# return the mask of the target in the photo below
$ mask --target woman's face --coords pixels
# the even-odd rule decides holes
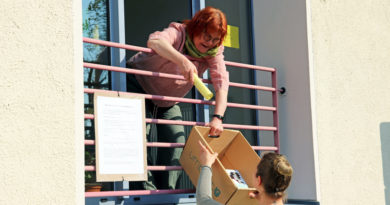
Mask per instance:
[[[221,36],[219,32],[215,31],[216,32],[207,32],[205,31],[200,34],[195,36],[194,37],[193,41],[197,49],[202,53],[206,53],[208,50],[213,48],[221,41],[220,36]]]
[[[253,173],[252,177],[253,175],[252,179],[252,183],[253,183],[255,187],[253,188],[258,188],[259,184],[259,179],[256,175],[257,171],[257,165],[254,169]]]

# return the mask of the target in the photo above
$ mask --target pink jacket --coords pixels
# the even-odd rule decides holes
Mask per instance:
[[[185,80],[181,80],[137,75],[136,78],[147,94],[149,94],[178,97],[184,97],[193,86],[194,85]],[[199,59],[190,58],[190,59],[197,68],[199,77],[209,68],[209,71],[214,89],[217,91],[221,89],[228,91],[229,83],[229,74],[226,70],[223,53],[224,47],[221,45],[217,54],[215,57],[206,57]],[[139,52],[129,59],[128,64],[133,68],[141,69],[149,71],[173,74],[181,75],[180,69],[177,65],[155,53],[147,53]],[[176,23],[172,23],[165,30],[152,33],[149,37],[149,39],[164,39],[171,43],[175,49],[184,54],[184,46],[186,34],[184,24]],[[173,106],[176,102],[160,101],[155,100],[153,103],[160,107],[168,107]]]

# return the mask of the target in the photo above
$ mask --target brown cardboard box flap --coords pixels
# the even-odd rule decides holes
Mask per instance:
[[[254,191],[254,188],[237,188],[227,173],[225,169],[234,169],[239,171],[249,187],[254,187],[254,182],[256,167],[260,159],[256,152],[252,148],[240,131],[225,129],[218,138],[212,138],[208,136],[210,129],[211,128],[207,127],[194,126],[185,144],[180,160],[181,165],[195,186],[197,186],[197,182],[199,175],[201,166],[199,160],[200,149],[198,141],[200,141],[212,152],[218,152],[218,157],[212,167],[212,191],[213,199],[223,204],[252,204],[257,201],[249,198],[249,192]]]

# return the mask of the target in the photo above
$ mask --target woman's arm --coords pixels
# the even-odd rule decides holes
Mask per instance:
[[[214,113],[214,114],[222,116],[224,116],[225,110],[226,112],[227,102],[227,98],[228,92],[224,90],[220,89],[216,92],[215,102],[216,102]],[[216,117],[213,117],[209,125],[211,127],[210,134],[211,135],[218,135],[223,131],[222,120]]]
[[[201,165],[201,169],[197,185],[196,194],[197,204],[200,205],[219,205],[221,204],[217,202],[212,199],[212,172],[211,167],[212,165],[215,161],[218,155],[217,153],[211,154],[209,150],[199,141],[198,141],[200,149],[200,152],[199,161]]]
[[[197,69],[195,65],[188,59],[182,54],[178,51],[166,40],[162,38],[158,39],[152,39],[148,40],[147,45],[147,46],[153,50],[159,55],[171,61],[177,65],[182,69],[182,74],[189,82],[193,83],[193,73],[197,74]]]
[[[207,166],[202,166],[198,181],[196,192],[196,197],[197,205],[219,205],[221,204],[217,202],[212,199],[212,186],[211,188],[212,173],[211,168]]]
[[[216,92],[215,102],[216,102],[214,114],[224,116],[226,110],[227,104],[227,99],[229,87],[229,73],[227,72],[223,54],[224,50],[224,46],[220,45],[217,55],[213,58],[208,58],[209,70],[211,79],[214,89]],[[210,130],[210,134],[215,136],[220,135],[223,130],[222,120],[216,117],[213,117],[208,125],[212,128]]]

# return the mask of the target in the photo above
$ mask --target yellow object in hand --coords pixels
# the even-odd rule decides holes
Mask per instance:
[[[196,74],[192,75],[194,76],[194,84],[195,86],[198,90],[203,96],[206,100],[210,100],[213,96],[213,94],[205,85],[199,78]]]

